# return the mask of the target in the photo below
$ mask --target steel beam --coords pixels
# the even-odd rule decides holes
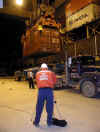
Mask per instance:
[[[31,15],[32,17],[32,12],[30,11],[26,11],[22,9],[14,8],[10,8],[4,7],[6,8],[0,8],[0,14],[6,14],[14,16],[23,17],[21,18],[26,18],[30,19]]]

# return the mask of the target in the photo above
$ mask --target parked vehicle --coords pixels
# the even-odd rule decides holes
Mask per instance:
[[[50,70],[52,70],[55,74],[56,72],[56,75],[57,81],[54,89],[63,89],[61,88],[65,87],[66,83],[65,78],[65,69],[64,71],[65,65],[63,64],[49,64],[48,66]]]
[[[24,75],[23,71],[18,70],[18,71],[15,72],[14,77],[15,75],[15,80],[18,81],[20,81],[24,79]]]
[[[96,67],[95,62],[95,58],[92,56],[76,56],[78,57],[73,57],[72,59],[72,63],[69,68],[70,74],[71,79],[80,79],[81,77],[82,75],[83,77],[83,73],[94,72],[97,70]]]
[[[95,57],[91,56],[76,56],[78,57],[73,57],[71,62],[70,66],[68,65],[66,65],[70,67],[67,68],[67,72],[66,73],[68,78],[66,78],[68,82],[67,81],[67,86],[68,86],[76,88],[78,88],[79,86],[80,90],[80,91],[84,96],[89,97],[94,97],[99,91],[100,93],[100,67],[96,65],[95,61]]]

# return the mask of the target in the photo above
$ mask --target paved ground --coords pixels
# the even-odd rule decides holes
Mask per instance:
[[[57,103],[56,107],[55,108],[55,115],[57,118],[64,119],[68,121],[68,126],[64,128],[56,127],[48,128],[46,124],[46,113],[45,108],[42,115],[40,124],[40,128],[35,128],[32,124],[31,120],[32,116],[34,119],[35,112],[35,108],[37,93],[37,88],[33,89],[29,89],[28,87],[28,83],[25,81],[18,82],[13,79],[4,79],[0,78],[0,132],[52,132],[50,131],[59,132],[100,132],[100,98],[99,94],[96,98],[88,98],[84,97],[77,92],[79,91],[69,90],[68,89],[62,90],[56,90],[55,92],[55,96]]]

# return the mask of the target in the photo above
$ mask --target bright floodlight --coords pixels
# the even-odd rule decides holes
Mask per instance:
[[[22,5],[22,0],[16,0],[16,4],[21,5]]]

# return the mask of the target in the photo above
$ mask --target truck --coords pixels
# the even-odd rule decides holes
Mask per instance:
[[[72,58],[68,60],[67,58],[66,61],[66,86],[72,88],[77,88],[81,91],[79,92],[86,97],[90,97],[88,98],[95,97],[100,91],[100,66],[98,65],[96,65],[96,60],[94,56],[86,55],[88,56],[80,56],[72,57]]]

